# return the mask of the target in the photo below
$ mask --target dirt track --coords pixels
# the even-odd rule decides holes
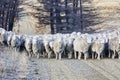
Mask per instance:
[[[98,61],[100,60],[86,60],[88,61],[83,60],[67,59],[58,60],[52,59],[33,59],[35,58],[30,59],[22,53],[15,53],[15,52],[11,50],[5,49],[4,52],[0,52],[0,79],[3,80],[23,80],[119,80],[120,78],[120,60],[118,59],[105,59]]]

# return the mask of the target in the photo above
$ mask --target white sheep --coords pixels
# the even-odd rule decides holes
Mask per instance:
[[[25,40],[24,45],[27,52],[27,54],[30,58],[32,55],[32,38],[30,37],[26,37],[24,38]]]
[[[77,56],[77,51],[78,53],[78,59],[81,59],[82,52],[84,55],[84,59],[86,60],[88,56],[88,50],[90,46],[91,43],[89,43],[87,42],[87,38],[85,37],[76,37],[73,43],[74,49],[74,55],[76,60]]]
[[[21,39],[21,35],[13,35],[11,41],[11,47],[16,49],[14,50],[17,51],[17,50],[20,51],[20,48],[22,44]]]
[[[52,42],[50,47],[50,41],[48,40],[44,40],[44,44],[45,50],[48,56],[48,59],[52,58],[51,57],[52,52],[53,54],[52,44]]]
[[[111,55],[111,51],[110,50],[114,51],[113,52],[112,57],[114,60],[115,56],[115,54],[117,51],[118,53],[120,49],[118,48],[120,48],[119,39],[119,38],[117,37],[109,39],[109,45],[108,43],[109,47],[109,59]]]
[[[0,28],[0,36],[3,30],[4,32],[5,30],[6,29]]]
[[[66,38],[66,41],[64,42],[65,44],[65,52],[67,55],[69,59],[71,59],[73,55],[74,51],[73,46],[74,38]]]
[[[53,44],[53,48],[56,58],[56,59],[60,59],[61,60],[62,53],[64,52],[65,47],[63,39],[60,35],[59,37],[56,38]]]
[[[7,44],[10,49],[11,45],[12,36],[16,34],[15,33],[11,31],[8,31],[7,34]]]
[[[1,30],[0,39],[0,43],[3,45],[7,44],[7,35],[8,35],[6,30],[2,29]]]
[[[40,57],[40,53],[41,55],[43,51],[42,48],[43,50],[42,46],[43,48],[43,43],[41,39],[39,38],[33,38],[32,41],[32,50],[34,55],[37,56],[38,59]]]
[[[102,54],[105,47],[104,48],[105,42],[105,40],[103,39],[99,39],[95,41],[92,45],[92,51],[93,53],[92,54],[96,53],[97,55],[97,59],[100,60],[100,56],[104,57],[103,56],[103,54]]]

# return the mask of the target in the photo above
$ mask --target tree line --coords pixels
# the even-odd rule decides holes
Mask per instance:
[[[15,19],[16,21],[17,12],[18,0],[0,0],[0,27],[4,28],[4,29],[9,31],[12,30],[14,23]]]
[[[74,31],[75,28],[77,28],[81,30],[82,31],[83,29],[82,20],[83,22],[82,17],[82,4],[81,0],[37,0],[41,3],[44,4],[44,9],[40,9],[40,11],[37,7],[36,9],[38,9],[39,13],[40,14],[36,17],[39,17],[40,23],[38,24],[49,24],[51,28],[51,32],[52,34],[62,32],[64,33],[65,32]],[[17,17],[18,10],[17,8],[19,4],[19,0],[0,0],[0,27],[1,27],[7,30],[12,30],[14,23]],[[45,12],[49,13],[49,15],[45,15],[41,13]]]
[[[44,0],[38,0],[40,4],[42,4],[45,6],[41,8],[44,8],[42,9],[39,7],[35,7],[35,9],[39,12],[41,12],[35,17],[39,18],[39,22],[41,22],[38,24],[43,24],[43,23],[47,25],[48,24],[49,24],[51,28],[51,32],[52,34],[57,33],[68,33],[74,31],[75,28],[78,28],[80,32],[81,31],[83,30],[82,17],[82,1],[80,0],[46,0],[48,1]],[[49,15],[43,14],[41,14],[45,12],[50,14]]]

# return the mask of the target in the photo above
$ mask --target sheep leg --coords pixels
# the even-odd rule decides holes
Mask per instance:
[[[37,53],[33,51],[33,54],[30,55],[33,57],[37,57]]]
[[[30,53],[29,51],[28,55],[29,59],[31,57]]]
[[[86,52],[84,55],[84,60],[87,60],[87,56],[88,56]]]
[[[75,59],[77,59],[77,52],[75,50],[74,55]]]
[[[40,57],[40,53],[37,53],[37,59],[41,58]]]
[[[33,51],[33,54],[30,55],[33,57],[37,57],[37,53]]]
[[[120,50],[118,53],[118,57],[120,60]]]
[[[111,53],[109,49],[109,51],[108,55],[109,53],[108,57],[110,58],[111,57]]]
[[[58,58],[58,53],[56,53],[56,61]]]
[[[115,51],[113,51],[112,59],[116,58],[115,57]]]
[[[101,53],[101,57],[103,60],[103,53]]]
[[[94,59],[94,52],[92,52],[92,59]]]
[[[64,49],[63,53],[64,57],[66,55],[66,51]]]
[[[29,52],[29,58],[32,57],[31,52]]]
[[[28,55],[29,59],[31,57],[30,53],[29,51]]]
[[[43,56],[45,59],[45,52],[43,52]]]
[[[72,57],[72,52],[68,53],[68,58],[71,59]]]
[[[33,52],[30,52],[30,56],[33,57],[34,57],[33,54],[34,56]]]
[[[48,53],[48,59],[52,58],[51,57],[51,53]]]
[[[78,57],[79,61],[81,58],[81,52],[79,52]]]
[[[98,55],[97,54],[96,52],[95,54],[95,59],[96,59]]]
[[[98,53],[97,59],[100,60],[100,53]]]
[[[15,48],[15,52],[17,52],[17,48]]]
[[[62,53],[59,53],[59,60],[61,60],[61,57]]]
[[[9,49],[12,49],[10,48],[12,47],[8,46]]]
[[[37,57],[35,53],[33,51],[33,55],[30,51],[30,55],[29,53],[30,57]]]

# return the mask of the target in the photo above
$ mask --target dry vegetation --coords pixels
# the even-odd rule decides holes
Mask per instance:
[[[96,12],[98,15],[97,16],[98,20],[99,20],[102,22],[95,25],[88,27],[89,28],[90,28],[96,31],[97,32],[104,31],[112,29],[114,30],[120,28],[120,22],[119,24],[120,19],[119,21],[120,17],[120,13],[119,15],[120,11],[120,1],[118,0],[93,0],[91,1],[94,8],[96,8]]]
[[[42,24],[39,24],[39,22],[38,18],[34,17],[36,16],[40,16],[38,14],[40,13],[34,8],[37,7],[44,8],[41,6],[44,6],[37,1],[39,0],[25,0],[27,1],[23,1],[19,6],[18,10],[20,10],[18,16],[19,14],[19,19],[17,20],[15,24],[19,24],[20,28],[20,33],[29,34],[31,34],[42,33],[40,34],[45,33],[50,33],[50,26]]]

